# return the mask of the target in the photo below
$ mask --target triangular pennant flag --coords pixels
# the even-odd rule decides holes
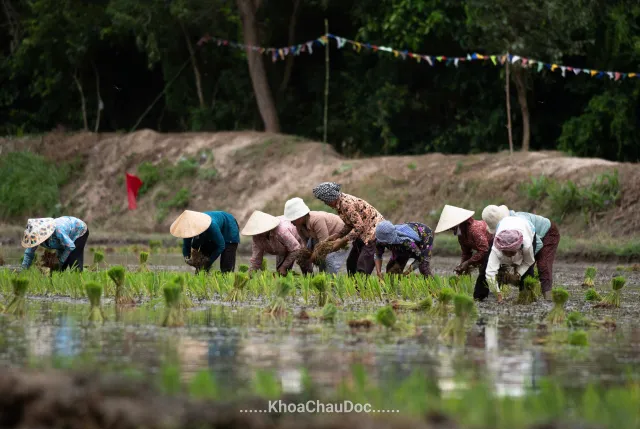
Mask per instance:
[[[399,52],[397,50],[393,50],[394,57],[398,58],[397,57],[399,56]]]
[[[277,52],[274,50],[272,53],[272,62],[276,62],[277,60]]]
[[[391,52],[395,51],[392,48],[383,46],[379,46],[378,49],[382,51]]]
[[[126,176],[126,184],[128,200],[128,206],[129,210],[135,210],[137,207],[137,200],[138,192],[143,183],[140,178],[134,175],[125,172]]]
[[[537,72],[541,72],[544,66],[545,65],[541,62],[538,62],[537,71]]]
[[[306,45],[310,55],[311,54],[313,53],[313,42],[311,41],[309,42],[307,42]]]
[[[472,54],[471,58],[474,60],[479,58],[478,54],[474,53],[475,54]]]
[[[325,36],[322,36],[316,40],[322,44],[322,45],[326,45],[327,41],[327,37]]]
[[[455,58],[454,63],[455,67],[458,67],[459,62],[459,58]]]
[[[355,51],[359,52],[361,51],[361,47],[362,47],[361,43],[357,42],[354,42],[353,47],[354,45],[354,50],[357,50]]]
[[[400,53],[400,54],[403,60],[405,60],[408,54],[408,51],[403,51],[401,52]]]
[[[447,58],[446,61],[446,65],[449,66],[453,63],[454,59],[452,58]]]
[[[499,57],[499,61],[501,65],[504,65],[507,60],[507,56],[505,55],[503,55]]]
[[[615,79],[613,80],[618,81],[620,79],[621,75],[621,73],[617,72],[615,72]]]
[[[412,54],[412,57],[416,59],[417,63],[421,63],[422,57],[419,55]]]
[[[337,45],[338,49],[341,49],[344,45],[346,43],[346,39],[340,37],[336,37]]]
[[[578,68],[577,68],[573,68],[573,71],[575,75],[577,75],[583,70]]]
[[[637,76],[637,74],[635,73],[629,73],[628,76],[629,78],[633,78]]]
[[[437,56],[436,59],[439,63],[440,62],[443,60],[443,56]]]
[[[466,57],[468,61],[471,61],[472,60],[472,56],[469,54],[467,54],[467,57]]]
[[[566,67],[564,66],[560,66],[560,68],[562,72],[562,76],[565,77],[565,75]]]
[[[606,74],[608,75],[610,79],[614,79],[614,75],[613,72],[607,72]]]
[[[591,76],[595,76],[598,72],[594,70],[591,70],[590,73]]]
[[[511,59],[511,63],[513,64],[520,60],[521,58],[520,56],[514,55]]]
[[[482,54],[477,54],[477,58],[483,60],[481,59],[485,59],[485,56],[481,55]]]
[[[497,60],[495,55],[491,55],[490,58],[492,62],[495,65],[493,66],[497,65]]]
[[[601,79],[605,76],[605,73],[601,71],[602,72],[598,72],[598,75],[597,73],[596,78]]]
[[[522,61],[522,66],[525,67],[528,65],[529,61],[529,59],[525,58],[523,58]]]
[[[424,56],[424,59],[428,62],[430,66],[433,66],[433,62],[430,56]]]
[[[551,67],[551,71],[556,71],[554,70],[559,67],[558,66],[557,64],[552,64]]]

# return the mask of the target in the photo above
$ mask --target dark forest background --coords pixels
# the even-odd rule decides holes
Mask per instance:
[[[263,46],[289,46],[316,38],[325,33],[324,20],[328,20],[330,34],[430,55],[463,56],[470,52],[489,53],[507,52],[543,61],[605,71],[637,72],[640,55],[640,3],[634,0],[225,0],[0,0],[0,135],[38,134],[56,128],[107,132],[149,128],[164,132],[260,129],[298,135],[322,141],[325,74],[324,48],[315,46],[313,55],[290,56],[274,63],[269,56],[209,43],[197,46],[203,35]],[[328,141],[345,155],[416,154],[428,152],[467,153],[508,149],[505,67],[496,67],[489,61],[436,67],[384,53],[356,52],[348,45],[339,51],[332,40],[330,52],[330,79]],[[577,155],[628,161],[640,160],[640,78],[614,80],[570,73],[564,79],[560,73],[514,65],[510,67],[510,103],[515,149],[558,149]]]

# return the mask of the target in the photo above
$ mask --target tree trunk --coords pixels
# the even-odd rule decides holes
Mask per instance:
[[[511,113],[510,90],[510,67],[508,57],[507,57],[505,64],[506,75],[505,84],[506,103],[507,115],[507,124],[508,138],[510,154],[513,154],[513,138],[512,134]]]
[[[6,21],[9,33],[11,37],[10,48],[10,53],[14,53],[17,49],[20,44],[22,36],[22,31],[20,22],[20,18],[15,10],[12,6],[9,0],[2,0],[3,11],[6,16]]]
[[[100,87],[100,79],[97,67],[96,68],[95,63],[92,63],[93,68],[96,80],[97,105],[97,115],[95,124],[94,133],[98,133],[100,125],[101,115],[103,108],[103,102],[101,98]]]
[[[201,75],[198,67],[194,49],[191,41],[182,21],[179,21],[180,26],[184,35],[190,57],[191,62],[194,73],[197,92],[198,97],[201,110],[205,108],[205,102],[203,94],[202,85]]]
[[[86,104],[82,86],[80,81],[77,76],[77,71],[75,71],[73,77],[79,91],[81,100],[81,106],[84,124],[84,130],[88,132],[88,122],[86,108]]]
[[[280,126],[274,99],[269,85],[263,60],[262,54],[247,47],[248,66],[257,103],[260,114],[264,123],[265,131],[278,133],[280,130]],[[258,46],[258,34],[256,20],[256,12],[259,7],[260,0],[237,0],[243,26],[243,38],[245,45],[252,46]]]
[[[525,152],[530,150],[530,115],[527,100],[527,92],[525,80],[524,69],[521,67],[515,67],[513,75],[516,86],[519,104],[520,104],[523,128],[522,143],[521,150]]]
[[[288,46],[291,46],[295,44],[295,31],[297,23],[298,12],[299,8],[300,0],[293,0],[293,9],[289,24],[288,41]],[[286,89],[290,80],[294,63],[294,55],[289,55],[286,59],[285,68],[283,78],[279,90],[282,94]]]

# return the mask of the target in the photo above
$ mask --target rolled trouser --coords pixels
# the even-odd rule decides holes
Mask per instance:
[[[541,284],[541,288],[543,292],[547,292],[552,289],[553,281],[553,266],[557,250],[560,240],[560,234],[556,223],[552,222],[550,228],[547,232],[542,240],[543,246],[537,254],[535,258],[538,269],[539,276]]]
[[[63,271],[69,268],[72,270],[76,270],[82,273],[84,262],[84,252],[85,246],[89,236],[89,230],[87,229],[86,233],[74,241],[75,248],[69,255],[64,263],[60,267],[60,271]]]
[[[375,267],[375,263],[374,259],[376,248],[376,241],[372,240],[369,244],[365,244],[360,238],[353,241],[351,250],[347,259],[347,270],[349,274],[354,274],[357,272],[368,274],[372,273]]]

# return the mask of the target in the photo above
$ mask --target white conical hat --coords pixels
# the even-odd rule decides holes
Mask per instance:
[[[21,244],[23,248],[30,248],[35,247],[42,243],[50,237],[54,233],[56,228],[55,223],[55,219],[51,218],[38,218],[36,219],[28,219]]]
[[[170,227],[170,232],[174,237],[183,238],[191,238],[196,236],[207,230],[213,221],[210,216],[204,213],[189,210],[185,210],[172,224]]]
[[[445,205],[440,217],[438,224],[436,228],[435,233],[443,232],[456,226],[473,216],[475,212],[457,207],[448,205]]]
[[[269,231],[277,227],[280,223],[280,219],[276,217],[257,210],[253,212],[253,213],[242,230],[241,234],[247,236],[252,236],[261,234]]]

